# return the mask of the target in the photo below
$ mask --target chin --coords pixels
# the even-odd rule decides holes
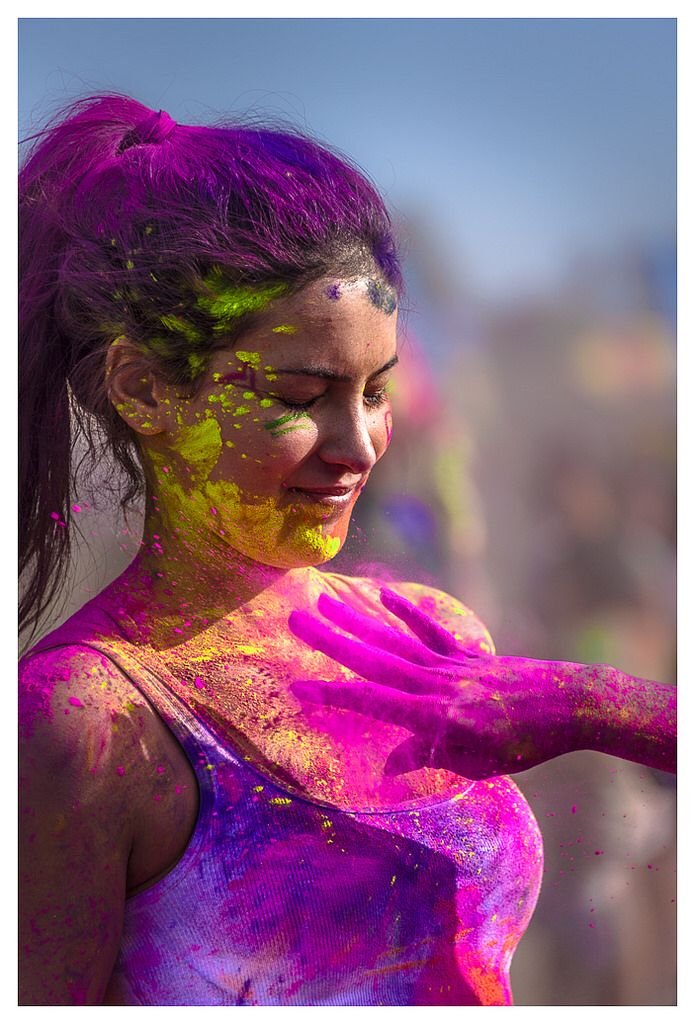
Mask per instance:
[[[242,552],[256,561],[278,568],[293,569],[317,566],[329,561],[337,555],[344,543],[344,536],[325,536],[316,528],[307,528],[303,535],[294,538],[292,545],[280,545],[275,548],[270,547],[260,548],[252,552],[248,549]]]
[[[327,515],[323,509],[320,516],[308,511],[304,505],[289,508],[279,506],[275,500],[269,498],[253,503],[239,502],[238,494],[232,496],[237,500],[229,501],[228,488],[210,488],[205,501],[215,505],[215,519],[208,517],[208,523],[229,546],[253,561],[277,568],[290,569],[320,565],[336,556],[345,542],[350,519],[349,512],[338,517]]]
[[[229,531],[224,538],[228,544],[241,554],[257,563],[281,569],[307,568],[320,565],[329,561],[336,556],[346,540],[347,526],[341,523],[334,533],[325,532],[324,524],[310,524],[296,525],[290,530],[285,528],[277,533],[267,530],[246,532]]]

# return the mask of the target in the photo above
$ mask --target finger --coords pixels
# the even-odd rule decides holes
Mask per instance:
[[[356,711],[377,719],[406,727],[414,731],[433,729],[441,722],[443,712],[436,698],[401,693],[381,685],[356,681],[341,681],[299,680],[291,684],[290,689],[300,699]]]
[[[372,617],[362,614],[349,606],[322,593],[318,601],[318,608],[325,617],[358,639],[420,665],[431,665],[439,658],[419,640]]]
[[[475,641],[469,644],[463,643],[455,638],[452,634],[433,619],[402,596],[386,588],[382,588],[380,594],[381,600],[386,608],[401,619],[425,645],[438,654],[450,657],[463,654],[474,656],[480,654],[479,642]]]
[[[447,770],[467,780],[482,780],[505,772],[501,769],[496,771],[490,763],[481,763],[480,756],[472,752],[467,754],[459,748],[450,749],[445,743],[439,742],[431,736],[419,734],[411,736],[396,747],[388,757],[382,773],[388,778],[424,767]]]
[[[439,670],[416,666],[400,657],[337,633],[304,611],[292,611],[288,621],[290,630],[300,639],[372,682],[413,693],[439,692],[453,686],[454,675],[447,676]]]
[[[431,746],[429,740],[419,735],[413,735],[394,748],[389,755],[384,766],[383,773],[387,778],[413,771],[430,764]]]

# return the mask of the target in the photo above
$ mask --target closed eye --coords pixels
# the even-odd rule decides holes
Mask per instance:
[[[324,395],[320,395],[304,401],[294,401],[278,396],[274,396],[276,400],[286,407],[295,410],[308,410]],[[375,392],[363,394],[363,400],[366,405],[371,408],[377,408],[384,404],[388,399],[388,394],[385,387]]]
[[[378,391],[369,394],[365,393],[363,399],[366,405],[372,408],[377,408],[385,403],[388,399],[388,394],[386,388],[383,388]]]
[[[312,407],[318,400],[321,396],[317,396],[308,400],[300,402],[282,398],[280,396],[274,395],[275,400],[279,402],[286,407],[295,410],[306,410]]]

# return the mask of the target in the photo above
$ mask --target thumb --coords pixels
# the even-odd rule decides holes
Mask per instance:
[[[431,748],[430,741],[417,734],[409,737],[392,750],[386,761],[383,772],[385,776],[391,777],[421,768],[430,764]]]

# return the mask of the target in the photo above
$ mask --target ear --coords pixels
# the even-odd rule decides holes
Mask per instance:
[[[151,362],[144,352],[123,335],[111,343],[106,356],[106,385],[109,398],[121,417],[136,433],[149,436],[162,433],[170,427],[172,414],[171,403],[173,391],[155,373]]]

